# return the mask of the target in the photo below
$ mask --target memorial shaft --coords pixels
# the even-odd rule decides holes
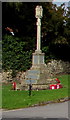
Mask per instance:
[[[39,18],[37,18],[37,51],[41,51],[41,19]]]
[[[42,6],[36,6],[36,12],[35,16],[37,19],[37,25],[36,23],[37,27],[37,46],[36,50],[37,52],[41,52],[41,19],[43,15],[43,11]]]

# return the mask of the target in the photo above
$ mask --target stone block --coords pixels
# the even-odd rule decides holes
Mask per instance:
[[[44,53],[33,53],[32,60],[32,65],[44,64]]]

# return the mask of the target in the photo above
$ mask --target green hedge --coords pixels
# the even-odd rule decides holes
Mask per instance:
[[[21,70],[25,71],[25,70],[30,68],[31,64],[32,52],[32,50],[29,50],[27,49],[28,45],[27,46],[28,43],[24,41],[20,38],[15,37],[7,35],[6,34],[3,38],[3,67],[2,65],[3,69],[8,70],[10,70],[8,69],[23,71]]]

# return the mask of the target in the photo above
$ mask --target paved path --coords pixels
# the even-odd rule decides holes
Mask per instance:
[[[34,118],[36,118],[36,120],[38,120],[38,119],[41,120],[45,119],[46,118],[54,118],[53,120],[55,120],[55,118],[61,118],[63,118],[60,120],[69,120],[67,119],[68,117],[68,102],[63,102],[65,103],[61,103],[49,104],[44,106],[40,106],[27,108],[17,110],[3,111],[3,113],[2,114],[4,115],[2,115],[4,119],[5,118],[16,118],[14,119],[10,119],[13,120],[14,120],[17,118],[26,118],[27,120],[29,119],[27,118],[31,118],[29,120],[35,120]],[[51,119],[47,119],[49,120]]]

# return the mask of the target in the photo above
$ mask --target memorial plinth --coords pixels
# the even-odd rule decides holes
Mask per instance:
[[[35,51],[36,52],[32,54],[32,66],[29,70],[25,72],[25,76],[24,83],[26,87],[24,88],[28,90],[28,85],[31,84],[32,84],[32,88],[33,90],[48,89],[49,85],[52,83],[53,84],[57,82],[52,79],[49,79],[52,77],[50,73],[49,75],[49,70],[48,72],[47,67],[44,61],[44,56],[45,54],[41,52]]]
[[[44,53],[39,53],[35,52],[34,54],[33,52],[32,59],[32,66],[41,65],[39,64],[44,64]]]
[[[24,83],[26,86],[30,84],[32,84],[32,88],[33,90],[48,89],[49,85],[52,83],[53,84],[57,82],[52,79],[49,79],[52,77],[50,73],[49,75],[49,72],[48,72],[46,64],[44,62],[44,54],[40,53],[42,54],[39,54],[33,53],[32,66],[27,72],[26,70],[25,76]],[[28,88],[29,87],[25,88],[28,89]]]

